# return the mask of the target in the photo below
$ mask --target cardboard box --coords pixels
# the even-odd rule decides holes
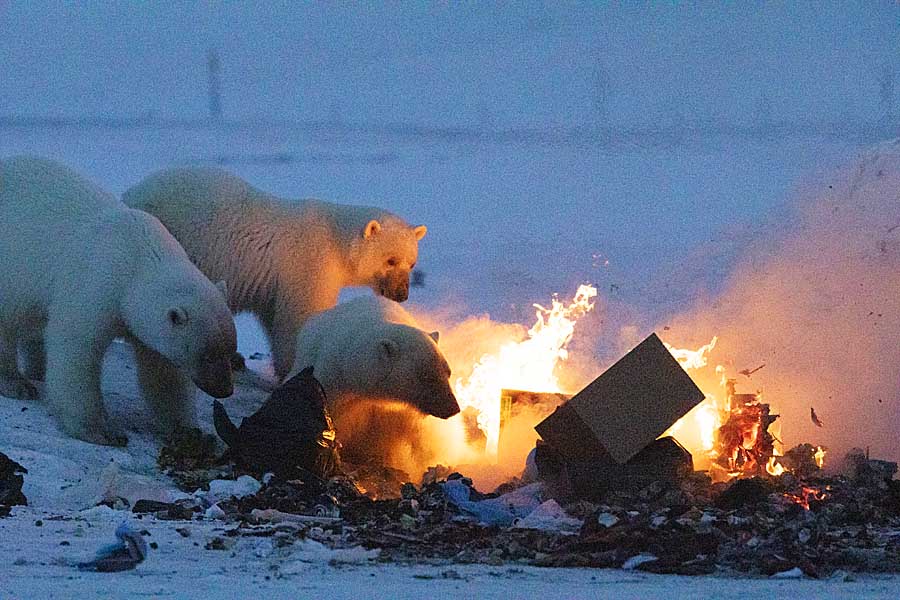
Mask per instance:
[[[704,394],[670,353],[656,334],[652,334],[565,404],[535,427],[541,437],[566,459],[584,460],[595,456],[599,460],[607,456],[622,465],[649,445],[704,398]]]

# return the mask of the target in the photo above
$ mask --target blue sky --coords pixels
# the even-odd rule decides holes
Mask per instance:
[[[57,3],[0,0],[0,114],[133,115],[151,111],[170,118],[205,115],[205,52],[218,47],[223,59],[225,113],[232,118],[322,119],[332,116],[359,121],[411,121],[442,125],[568,125],[592,121],[595,74],[598,64],[609,74],[609,117],[617,123],[644,124],[686,117],[732,120],[750,119],[764,95],[776,116],[836,118],[843,114],[873,117],[878,107],[878,76],[885,68],[900,69],[900,4],[892,1],[791,3],[390,3],[386,4],[181,2],[175,3],[101,2]]]

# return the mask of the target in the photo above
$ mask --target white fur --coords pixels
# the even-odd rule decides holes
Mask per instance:
[[[396,443],[407,441],[414,447],[421,446],[418,428],[425,414],[448,418],[460,410],[449,384],[450,368],[435,342],[436,335],[420,330],[415,320],[397,303],[381,297],[368,296],[354,299],[311,317],[304,325],[298,337],[293,374],[308,366],[314,366],[314,375],[324,386],[339,438],[349,457],[357,459],[379,457],[390,460]]]
[[[179,169],[154,174],[123,194],[124,203],[156,215],[186,250],[192,261],[212,280],[225,279],[229,285],[229,305],[234,312],[249,311],[257,315],[270,338],[276,375],[283,379],[292,366],[296,336],[305,319],[312,314],[335,306],[341,288],[348,286],[370,286],[377,292],[402,302],[408,294],[409,273],[417,258],[418,240],[425,235],[425,226],[413,227],[387,211],[370,207],[340,205],[314,200],[286,201],[262,192],[237,177],[219,169]]]
[[[193,422],[193,389],[185,370],[198,381],[210,375],[210,366],[235,348],[235,328],[222,293],[192,265],[183,250],[157,219],[143,212],[127,208],[114,197],[60,164],[37,158],[21,157],[0,161],[0,263],[4,274],[0,281],[0,395],[35,398],[37,389],[18,371],[17,346],[22,346],[29,376],[40,377],[46,372],[47,402],[68,434],[94,443],[123,443],[125,438],[108,424],[100,390],[100,370],[106,348],[115,337],[126,337],[135,347],[141,389],[158,417],[161,432]],[[231,382],[212,382],[224,388]]]

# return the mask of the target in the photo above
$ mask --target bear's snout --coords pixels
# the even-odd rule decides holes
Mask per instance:
[[[226,398],[232,395],[234,391],[233,377],[230,356],[226,356],[213,360],[205,361],[197,367],[192,375],[192,379],[197,386],[203,391],[214,398]]]
[[[389,273],[378,282],[377,291],[380,295],[397,302],[403,302],[407,300],[409,296],[409,271],[404,271],[396,270]]]
[[[429,414],[441,419],[447,419],[459,413],[460,409],[458,402],[452,392],[448,391],[448,393],[431,398]]]
[[[442,410],[433,415],[437,417],[443,419],[447,419],[461,412],[458,404],[454,399],[452,403],[448,403]]]

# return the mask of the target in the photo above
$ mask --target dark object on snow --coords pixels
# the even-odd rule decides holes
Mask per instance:
[[[144,499],[137,500],[132,509],[133,513],[153,513],[157,519],[164,520],[188,520],[192,519],[194,515],[194,511],[191,507],[184,504],[174,503],[168,503]]]
[[[0,452],[0,516],[4,516],[10,513],[10,507],[18,505],[27,505],[27,500],[21,490],[24,482],[23,474],[27,474],[27,469],[4,454]]]
[[[735,480],[716,500],[716,506],[721,509],[726,510],[734,510],[750,505],[755,505],[767,500],[769,495],[775,491],[774,485],[767,480],[760,477],[754,477],[752,478]]]
[[[536,447],[535,460],[540,478],[549,485],[551,497],[569,499],[597,499],[610,490],[637,491],[655,482],[672,485],[682,477],[693,472],[692,455],[672,437],[665,437],[654,441],[622,466],[609,456],[599,452],[585,457],[572,459],[556,451],[555,447],[539,441]]]
[[[213,414],[215,428],[218,434],[229,447],[229,453],[235,461],[254,471],[270,472],[287,479],[302,477],[305,471],[323,479],[336,471],[339,461],[334,428],[326,407],[326,396],[321,384],[313,377],[313,367],[308,367],[277,388],[257,412],[243,420],[239,428],[234,425],[220,402],[214,402]]]
[[[820,419],[818,417],[813,407],[810,408],[811,414],[811,419],[814,424],[818,427],[822,428],[824,425]]]
[[[540,436],[558,452],[570,460],[589,461],[597,457],[610,457],[620,464],[624,464],[650,444],[703,399],[704,395],[658,337],[652,334],[556,411],[535,427]]]
[[[122,523],[115,531],[118,542],[105,546],[99,550],[93,561],[77,564],[80,570],[100,572],[116,572],[133,569],[146,558],[148,548],[145,541],[140,533],[129,527],[127,523]]]

